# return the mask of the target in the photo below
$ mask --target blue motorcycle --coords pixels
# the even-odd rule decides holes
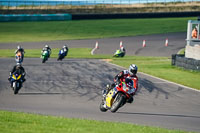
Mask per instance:
[[[10,78],[11,87],[13,88],[14,94],[17,94],[18,92],[22,86],[23,81],[22,78],[23,75],[17,72],[15,72],[14,74],[13,72],[11,79]]]
[[[67,57],[68,50],[69,49],[62,49],[59,51],[58,58],[57,60],[60,61],[58,60],[62,61],[62,59],[64,59],[66,55]]]

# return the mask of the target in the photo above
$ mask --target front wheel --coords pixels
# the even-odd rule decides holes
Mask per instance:
[[[20,83],[15,82],[13,87],[14,91],[14,94],[18,94],[19,88],[20,88],[18,84]]]
[[[58,60],[62,61],[63,57],[62,59],[62,55],[59,55],[57,60],[60,61]]]
[[[47,59],[45,56],[42,60],[42,64],[43,62],[44,64]]]
[[[122,105],[125,103],[126,99],[125,95],[121,93],[118,93],[115,98],[113,102],[113,104],[110,110],[111,110],[112,113],[115,113],[121,106]]]
[[[105,104],[103,100],[100,105],[100,109],[102,112],[106,112],[108,109],[105,108],[104,105]]]

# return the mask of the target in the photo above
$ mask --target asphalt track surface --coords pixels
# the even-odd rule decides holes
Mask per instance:
[[[127,104],[121,108],[116,113],[112,113],[109,111],[103,113],[99,109],[99,105],[101,101],[101,91],[108,83],[112,83],[114,76],[120,71],[124,69],[101,60],[91,59],[65,59],[59,62],[54,59],[50,59],[43,65],[40,58],[25,58],[23,65],[27,73],[26,78],[27,80],[24,84],[18,95],[14,95],[12,89],[11,89],[7,79],[9,71],[15,64],[15,60],[11,58],[8,59],[4,58],[0,58],[0,73],[1,71],[0,80],[0,110],[6,110],[28,112],[40,114],[61,116],[96,120],[125,122],[143,125],[156,126],[171,129],[176,129],[200,132],[200,92],[188,88],[140,73],[138,73],[139,81],[139,90],[132,104]],[[10,43],[8,47],[13,46]],[[120,40],[123,38],[117,38]]]
[[[16,49],[18,45],[21,45],[23,48],[28,49],[36,49],[40,48],[41,49],[43,48],[45,44],[47,44],[52,48],[62,48],[66,43],[69,48],[94,48],[96,43],[96,41],[98,41],[99,47],[99,49],[95,51],[95,54],[114,54],[115,50],[119,49],[120,41],[124,42],[122,43],[126,50],[127,55],[146,56],[164,56],[171,57],[172,54],[176,54],[180,49],[185,48],[186,43],[185,38],[186,40],[186,35],[185,31],[180,33],[176,33],[160,34],[141,36],[130,37],[110,38],[99,39],[81,40],[74,40],[60,41],[40,42],[35,42],[15,43],[0,43],[0,49],[8,49],[8,48],[12,49]],[[144,48],[142,47],[143,41],[144,39],[146,42],[146,47]],[[168,47],[165,47],[165,44],[167,38],[168,40]]]

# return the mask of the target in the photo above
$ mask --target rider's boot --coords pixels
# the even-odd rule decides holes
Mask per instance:
[[[134,99],[133,96],[129,96],[131,97],[128,99],[127,98],[127,103],[132,103]]]

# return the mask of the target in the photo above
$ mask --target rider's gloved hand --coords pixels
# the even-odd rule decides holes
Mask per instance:
[[[127,93],[129,94],[133,94],[135,92],[135,88],[132,88],[128,90]]]

